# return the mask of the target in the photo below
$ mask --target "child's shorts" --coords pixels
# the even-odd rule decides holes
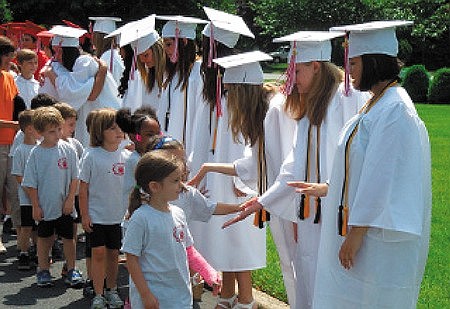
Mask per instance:
[[[92,233],[90,233],[91,247],[92,248],[104,246],[108,249],[115,249],[119,250],[121,247],[121,240],[122,236],[120,224],[107,225],[99,224],[93,224]]]
[[[73,239],[73,217],[70,215],[63,215],[57,219],[48,221],[41,220],[38,224],[38,237],[45,238],[51,237],[52,235],[56,234],[65,239]]]
[[[36,225],[35,221],[32,216],[32,206],[30,205],[21,205],[20,207],[21,227],[32,227],[34,230],[36,227]]]

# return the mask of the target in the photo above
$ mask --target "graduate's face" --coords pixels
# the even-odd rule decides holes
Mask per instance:
[[[57,45],[56,45],[52,47],[54,52],[54,57],[56,61],[62,63],[62,47]]]
[[[139,59],[142,63],[144,63],[147,68],[153,68],[155,65],[155,63],[152,50],[151,47],[144,52],[138,55]]]
[[[358,90],[360,89],[360,86],[362,74],[363,65],[362,62],[362,58],[363,57],[359,56],[358,57],[354,57],[349,59],[350,69],[350,73],[352,80],[353,87]]]
[[[175,48],[174,39],[172,38],[163,38],[164,48],[165,51],[167,56],[170,57],[171,57],[174,52],[175,52]]]
[[[305,94],[309,92],[314,79],[316,74],[319,70],[320,66],[318,62],[308,62],[304,63],[297,63],[296,66],[296,84],[299,94]]]
[[[35,42],[34,42],[32,37],[28,34],[23,34],[21,38],[21,44],[22,48],[31,49],[35,49],[36,47],[36,46]]]

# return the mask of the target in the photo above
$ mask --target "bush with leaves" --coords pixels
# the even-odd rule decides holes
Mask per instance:
[[[407,67],[402,84],[402,85],[406,90],[410,96],[413,102],[427,102],[427,96],[429,85],[430,78],[429,74],[426,69],[423,65],[414,65],[408,68]]]
[[[450,68],[441,68],[434,73],[433,78],[430,85],[428,101],[431,103],[450,104]]]

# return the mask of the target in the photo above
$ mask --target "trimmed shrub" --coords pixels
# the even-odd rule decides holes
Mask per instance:
[[[450,68],[442,68],[437,70],[434,75],[430,84],[429,95],[429,103],[450,104]]]
[[[429,74],[426,69],[423,65],[414,65],[406,69],[405,75],[403,80],[402,85],[406,90],[410,96],[413,102],[427,102],[427,95],[429,86],[430,78]]]

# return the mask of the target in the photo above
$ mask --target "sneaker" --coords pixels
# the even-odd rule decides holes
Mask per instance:
[[[1,242],[1,238],[0,241],[0,254],[2,254],[2,255],[7,253],[7,250],[3,243]]]
[[[53,286],[52,278],[50,274],[49,270],[42,270],[37,273],[37,285],[40,287],[46,287]]]
[[[96,295],[93,300],[92,302],[91,309],[102,309],[107,308],[107,306],[106,299],[101,295]]]
[[[90,297],[94,296],[94,292],[93,281],[89,279],[88,279],[84,282],[83,289],[83,296],[86,297]]]
[[[121,299],[116,289],[112,290],[113,289],[109,290],[106,290],[105,293],[105,297],[107,302],[109,306],[109,308],[121,308],[124,304],[124,303]]]
[[[84,280],[80,271],[76,269],[72,269],[68,271],[65,279],[65,283],[69,285],[70,287],[75,288],[81,287],[84,283]]]
[[[30,270],[31,268],[31,264],[29,255],[26,253],[21,253],[18,258],[18,270]]]

